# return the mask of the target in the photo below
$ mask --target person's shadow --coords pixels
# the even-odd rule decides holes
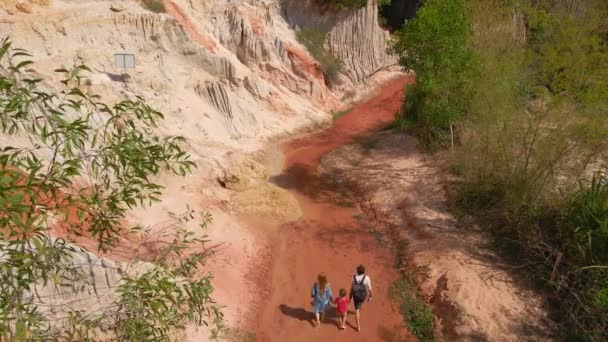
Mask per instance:
[[[313,321],[314,317],[313,313],[302,308],[295,308],[284,304],[280,304],[279,307],[280,311],[285,315],[297,319],[301,321],[306,321],[313,326],[315,326],[314,325]]]
[[[280,310],[284,315],[303,321],[307,321],[310,325],[314,327],[314,323],[313,322],[314,318],[314,314],[310,311],[306,310],[302,308],[297,308],[291,307],[285,304],[282,304],[278,306]],[[327,324],[338,325],[337,314],[335,308],[329,307],[325,314],[325,319],[321,324]]]

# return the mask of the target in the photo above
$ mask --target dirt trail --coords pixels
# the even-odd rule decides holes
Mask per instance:
[[[267,294],[256,313],[256,333],[259,341],[334,341],[338,340],[361,341],[401,341],[416,340],[407,332],[400,315],[393,310],[387,295],[388,286],[399,276],[392,267],[394,258],[385,248],[379,247],[375,235],[357,218],[361,213],[354,203],[340,203],[340,194],[328,190],[328,185],[319,179],[317,169],[320,158],[329,152],[368,134],[391,122],[403,102],[403,88],[409,78],[401,78],[387,83],[371,98],[356,106],[346,115],[337,120],[334,126],[326,131],[289,142],[283,148],[286,158],[286,165],[282,174],[271,179],[275,183],[289,190],[298,200],[303,212],[303,218],[282,226],[271,234],[272,263],[264,284]],[[354,315],[348,315],[352,325],[344,331],[340,331],[333,320],[333,310],[329,311],[329,321],[319,327],[313,327],[311,323],[310,290],[318,272],[327,272],[334,293],[342,287],[349,289],[351,275],[359,263],[364,263],[373,282],[375,298],[364,306],[362,312],[362,332],[354,331]],[[268,278],[272,283],[269,289]]]

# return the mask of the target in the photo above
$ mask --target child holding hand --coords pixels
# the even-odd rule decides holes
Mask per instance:
[[[341,329],[345,329],[346,320],[347,316],[348,306],[350,302],[350,298],[347,295],[347,291],[343,288],[342,287],[339,291],[339,298],[335,298],[335,303],[337,307],[338,316],[339,320],[339,328]]]

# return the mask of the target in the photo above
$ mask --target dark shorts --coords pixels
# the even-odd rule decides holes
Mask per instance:
[[[365,302],[365,299],[361,300],[356,299],[358,298],[353,298],[353,302],[356,310],[361,309],[362,304]]]

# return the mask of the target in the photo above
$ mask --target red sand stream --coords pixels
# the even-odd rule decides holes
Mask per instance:
[[[284,225],[271,236],[272,261],[265,286],[271,281],[271,286],[255,314],[257,341],[403,341],[416,340],[407,331],[399,314],[393,310],[387,295],[388,286],[399,276],[392,266],[394,259],[387,249],[379,246],[374,235],[355,217],[362,212],[355,207],[340,206],[327,199],[328,190],[323,185],[316,171],[321,157],[335,149],[367,135],[391,122],[401,106],[403,99],[403,87],[410,78],[400,78],[389,82],[382,86],[374,96],[356,106],[347,114],[336,121],[334,126],[320,133],[291,141],[283,146],[286,162],[283,174],[275,179],[276,183],[290,191],[298,199],[304,216],[297,221]],[[335,294],[342,287],[349,289],[351,276],[359,263],[364,263],[373,282],[374,299],[364,305],[362,312],[362,332],[356,332],[354,315],[349,315],[350,327],[343,331],[338,329],[330,308],[327,322],[319,327],[313,327],[311,323],[310,289],[318,272],[326,272]],[[330,189],[328,197],[333,197]],[[321,192],[326,196],[317,196]]]

